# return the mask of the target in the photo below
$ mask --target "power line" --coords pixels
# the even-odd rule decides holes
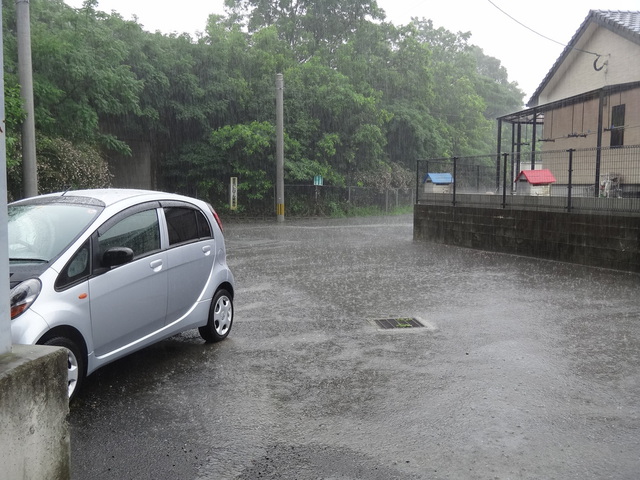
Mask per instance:
[[[518,20],[505,11],[495,4],[492,0],[488,0],[489,3],[502,13],[523,27],[527,29],[533,33],[545,39],[562,46],[567,47],[568,45],[546,36],[531,28]],[[603,56],[602,55],[592,52],[580,49],[575,47],[570,47],[573,49],[585,53],[599,57]]]

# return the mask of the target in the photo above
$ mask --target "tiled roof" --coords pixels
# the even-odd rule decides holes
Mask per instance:
[[[640,36],[640,12],[630,11],[612,11],[597,10],[590,12],[600,17],[602,22],[611,24],[611,26],[621,28]]]
[[[549,169],[541,169],[539,170],[522,170],[518,175],[515,180],[515,182],[519,181],[522,177],[532,185],[543,185],[556,182],[556,180],[552,173]]]
[[[556,61],[528,102],[527,106],[534,106],[540,94],[567,56],[574,49],[575,45],[580,37],[586,30],[588,25],[592,22],[603,27],[611,30],[625,38],[640,45],[640,11],[590,10],[588,15],[574,35],[560,56]]]

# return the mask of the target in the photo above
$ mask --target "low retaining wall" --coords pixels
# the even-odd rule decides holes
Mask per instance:
[[[65,350],[58,347],[13,345],[12,352],[0,356],[0,478],[5,479],[36,480],[68,480],[70,476],[70,440],[68,423],[69,403],[67,391],[67,368],[68,357]]]
[[[640,217],[614,215],[583,214],[534,210],[503,209],[444,205],[421,205],[414,205],[414,240],[422,240],[483,250],[514,254],[640,273]]]

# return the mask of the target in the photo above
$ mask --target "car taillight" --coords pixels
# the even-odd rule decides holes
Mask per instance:
[[[222,233],[223,232],[224,232],[223,226],[220,218],[214,208],[210,205],[209,206],[209,207],[213,215],[215,220],[219,227]]]
[[[38,296],[41,290],[41,284],[39,280],[31,278],[21,283],[12,289],[10,293],[11,320],[19,316],[31,306]]]

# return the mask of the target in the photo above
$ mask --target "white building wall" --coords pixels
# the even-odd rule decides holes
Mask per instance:
[[[575,50],[571,52],[560,66],[552,79],[539,96],[539,105],[545,104],[611,85],[640,81],[640,46],[605,28],[591,24],[582,36],[577,45],[580,49],[602,55],[596,65],[600,67],[607,63],[599,72],[594,69],[594,62],[596,56]]]

